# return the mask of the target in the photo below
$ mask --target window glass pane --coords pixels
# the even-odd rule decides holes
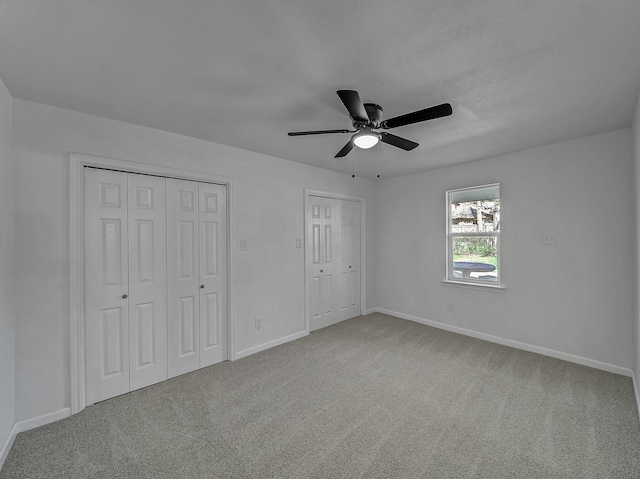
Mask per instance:
[[[500,205],[499,200],[496,202],[487,202],[451,203],[451,233],[486,232],[490,232],[499,231],[500,223]]]
[[[451,269],[454,278],[463,278],[490,281],[497,281],[498,271],[498,240],[497,236],[458,236],[452,237],[452,264]]]

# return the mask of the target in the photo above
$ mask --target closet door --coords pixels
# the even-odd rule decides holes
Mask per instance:
[[[141,388],[167,379],[167,324],[166,301],[166,224],[165,179],[146,175],[128,174],[128,226],[129,248],[129,337],[130,359],[130,390]]]
[[[125,174],[97,169],[85,169],[84,176],[85,306],[86,400],[88,404],[129,392],[129,324],[128,243],[127,178]]]
[[[347,245],[343,245],[342,250],[346,252],[346,260],[342,265],[346,274],[346,278],[345,299],[344,304],[346,307],[343,313],[343,319],[349,319],[360,315],[360,300],[361,270],[360,266],[361,258],[361,204],[356,201],[343,201],[344,207],[346,214],[346,236],[341,240]]]
[[[159,382],[168,378],[227,359],[227,203],[225,186],[162,178],[154,176],[87,168],[84,175],[85,326],[86,402],[90,404]]]
[[[336,199],[310,196],[307,203],[307,228],[306,235],[308,299],[311,331],[324,327],[339,320],[336,309],[337,300],[336,296],[338,285],[337,277],[338,267],[335,255],[339,241],[336,207]]]
[[[167,267],[168,285],[167,294],[168,316],[168,376],[172,377],[198,369],[200,365],[200,287],[199,240],[199,216],[198,212],[199,202],[198,183],[190,181],[167,179]]]
[[[85,311],[86,397],[89,404],[125,393],[167,379],[166,257],[166,227],[165,182],[163,178],[94,169],[85,169],[84,210],[85,220]]]
[[[360,202],[345,200],[337,200],[337,204],[339,219],[339,229],[338,248],[339,252],[338,265],[338,286],[336,291],[337,305],[337,313],[335,322],[352,318],[360,314]]]
[[[167,298],[169,317],[168,333],[169,337],[169,378],[222,361],[227,359],[227,250],[226,237],[227,207],[225,186],[181,180],[167,179],[167,212],[168,242],[167,268],[168,280]]]
[[[199,221],[200,293],[200,367],[208,366],[227,359],[227,303],[226,278],[227,274],[226,217],[226,186],[199,182],[198,188],[199,194]]]

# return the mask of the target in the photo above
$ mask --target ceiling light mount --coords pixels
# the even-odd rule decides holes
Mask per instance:
[[[380,133],[375,132],[369,127],[363,127],[359,132],[354,135],[352,139],[355,145],[362,149],[368,149],[373,147],[380,141],[381,137]]]

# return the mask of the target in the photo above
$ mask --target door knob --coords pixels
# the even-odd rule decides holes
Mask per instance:
[[[352,268],[351,264],[349,267],[350,268]]]
[[[203,284],[199,286],[201,287],[200,288],[202,289],[206,286]]]
[[[323,271],[321,268],[320,272],[322,273]]]
[[[122,297],[122,299],[127,299],[128,295],[127,294],[123,294]]]

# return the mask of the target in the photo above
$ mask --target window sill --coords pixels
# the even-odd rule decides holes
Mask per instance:
[[[494,292],[506,292],[506,286],[502,284],[489,284],[474,282],[456,281],[447,279],[443,279],[442,283],[449,286],[457,286],[466,288],[475,289]]]

